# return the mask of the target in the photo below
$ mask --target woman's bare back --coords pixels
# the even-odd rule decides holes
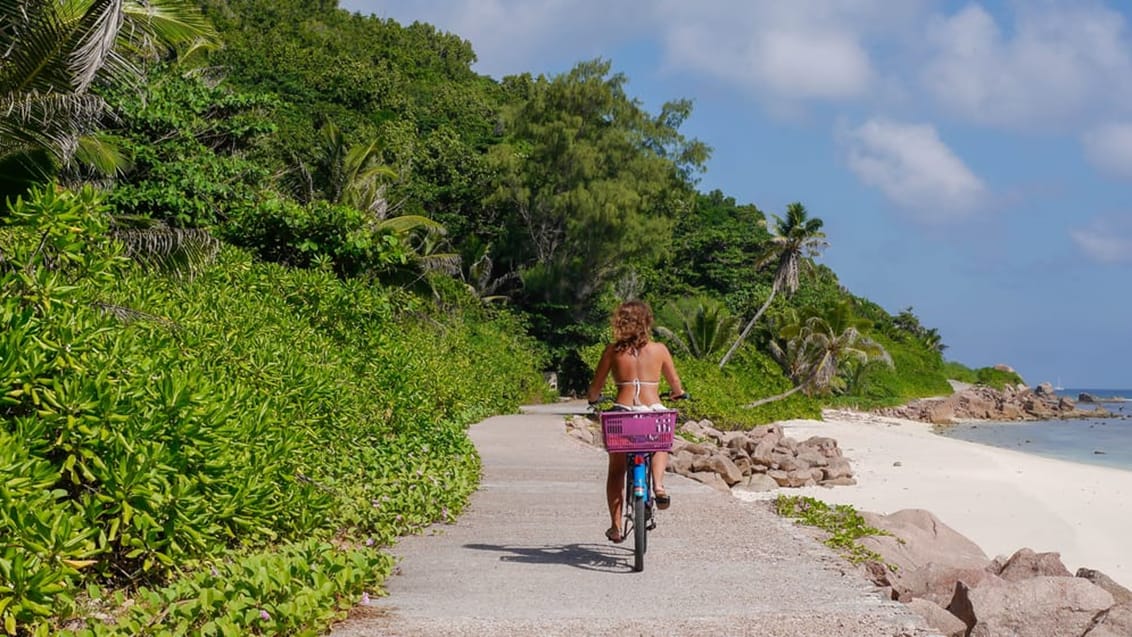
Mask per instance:
[[[606,350],[610,357],[610,369],[617,387],[616,403],[628,406],[637,405],[652,405],[660,402],[659,391],[659,381],[662,376],[672,385],[676,384],[674,368],[670,353],[664,344],[650,341],[642,349],[617,352],[610,347]]]

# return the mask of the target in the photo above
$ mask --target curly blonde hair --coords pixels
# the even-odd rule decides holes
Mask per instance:
[[[621,352],[641,350],[649,341],[649,336],[653,321],[653,315],[649,306],[641,301],[629,301],[620,305],[615,311],[612,318],[612,325],[614,341],[614,351]]]

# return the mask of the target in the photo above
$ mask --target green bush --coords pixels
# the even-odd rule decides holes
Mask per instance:
[[[161,65],[148,69],[144,92],[134,85],[98,86],[117,114],[112,130],[120,150],[130,158],[128,169],[116,177],[114,189],[107,193],[107,203],[119,214],[138,215],[181,227],[210,227],[226,218],[228,209],[254,201],[273,171],[266,164],[248,159],[247,150],[276,130],[266,113],[277,106],[276,100],[263,95],[234,92],[195,73],[185,73],[184,69]]]
[[[774,502],[775,511],[781,516],[795,519],[804,524],[822,529],[829,534],[823,543],[837,550],[853,564],[868,561],[884,562],[882,556],[858,543],[857,540],[863,537],[892,534],[885,531],[870,527],[859,513],[849,505],[831,505],[811,497],[779,495]]]
[[[0,325],[0,476],[0,536],[13,539],[0,550],[0,615],[7,629],[42,627],[84,612],[76,593],[91,583],[106,587],[159,585],[209,562],[304,539],[338,537],[382,547],[399,535],[456,516],[476,485],[480,463],[464,427],[488,415],[509,411],[541,391],[538,352],[509,313],[483,310],[467,299],[440,312],[429,303],[357,280],[341,281],[333,272],[255,263],[242,251],[224,248],[217,264],[188,281],[128,267],[105,235],[106,222],[95,194],[44,189],[17,203],[0,235]],[[332,590],[316,585],[323,611],[337,603]],[[160,613],[150,618],[158,626],[180,620]],[[291,621],[281,605],[279,622]]]
[[[944,364],[944,372],[947,378],[967,383],[974,384],[978,382],[977,373],[972,369],[958,362],[952,361],[946,361]]]
[[[972,369],[958,362],[948,361],[943,365],[948,378],[967,383],[986,385],[1001,390],[1008,384],[1013,385],[1025,384],[1022,377],[1014,372],[1000,370],[993,367],[987,367]]]
[[[857,371],[850,382],[848,393],[828,399],[830,405],[867,409],[904,404],[918,398],[950,394],[952,390],[948,382],[939,354],[916,340],[893,340],[882,334],[873,334],[874,339],[883,346],[892,358],[893,365],[889,367],[876,361]]]
[[[230,219],[221,226],[222,235],[234,244],[253,250],[261,259],[296,267],[309,267],[322,259],[329,261],[339,275],[352,276],[364,273],[379,273],[409,262],[413,250],[390,228],[373,227],[371,215],[348,206],[319,201],[304,205],[285,199],[273,199],[265,202],[238,207],[232,211]]]
[[[345,616],[345,611],[377,587],[393,568],[393,557],[372,547],[336,547],[326,541],[311,540],[285,546],[281,550],[247,555],[210,565],[165,587],[140,589],[133,596],[133,604],[117,615],[112,623],[95,623],[84,629],[61,631],[61,637],[99,637],[180,634],[231,636],[256,635],[319,635],[329,623]],[[125,599],[121,592],[105,593],[98,586],[91,586],[83,601],[88,608],[114,610],[122,607]]]
[[[1001,390],[1008,384],[1013,385],[1020,385],[1025,383],[1020,375],[1012,371],[1007,371],[1001,370],[991,367],[984,367],[976,370],[976,379],[979,384],[986,385]]]

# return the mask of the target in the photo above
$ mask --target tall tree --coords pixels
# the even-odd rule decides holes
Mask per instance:
[[[644,271],[650,295],[665,297],[683,296],[692,290],[703,291],[728,300],[728,306],[736,307],[732,299],[750,297],[759,282],[750,274],[756,265],[759,249],[770,238],[764,214],[753,204],[740,205],[717,189],[707,194],[697,194],[694,207],[679,217],[673,231],[672,247],[663,257],[658,267]]]
[[[756,322],[768,308],[778,292],[790,296],[798,289],[800,268],[813,263],[811,259],[819,254],[822,249],[829,246],[822,231],[823,221],[819,218],[809,218],[808,213],[801,203],[795,202],[787,206],[785,219],[776,216],[771,238],[756,263],[759,268],[771,263],[776,263],[776,271],[768,298],[749,321],[720,362],[719,367],[723,368],[746,338]]]
[[[690,174],[700,169],[709,152],[703,144],[680,135],[678,128],[691,111],[689,101],[666,103],[656,117],[625,93],[626,76],[611,73],[610,62],[598,60],[579,64],[570,72],[553,78],[520,76],[505,79],[504,88],[517,105],[508,112],[505,124],[506,141],[489,151],[498,181],[488,204],[499,212],[501,240],[496,242],[499,260],[521,274],[527,306],[547,304],[565,308],[573,321],[586,313],[596,295],[634,263],[652,263],[668,244],[674,213],[688,207],[692,199]]]

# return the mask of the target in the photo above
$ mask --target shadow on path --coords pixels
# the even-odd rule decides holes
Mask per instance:
[[[529,546],[510,546],[487,544],[465,544],[464,548],[502,553],[500,560],[506,562],[515,562],[533,564],[558,564],[586,570],[604,572],[632,572],[631,566],[632,550],[627,548],[585,544]]]

